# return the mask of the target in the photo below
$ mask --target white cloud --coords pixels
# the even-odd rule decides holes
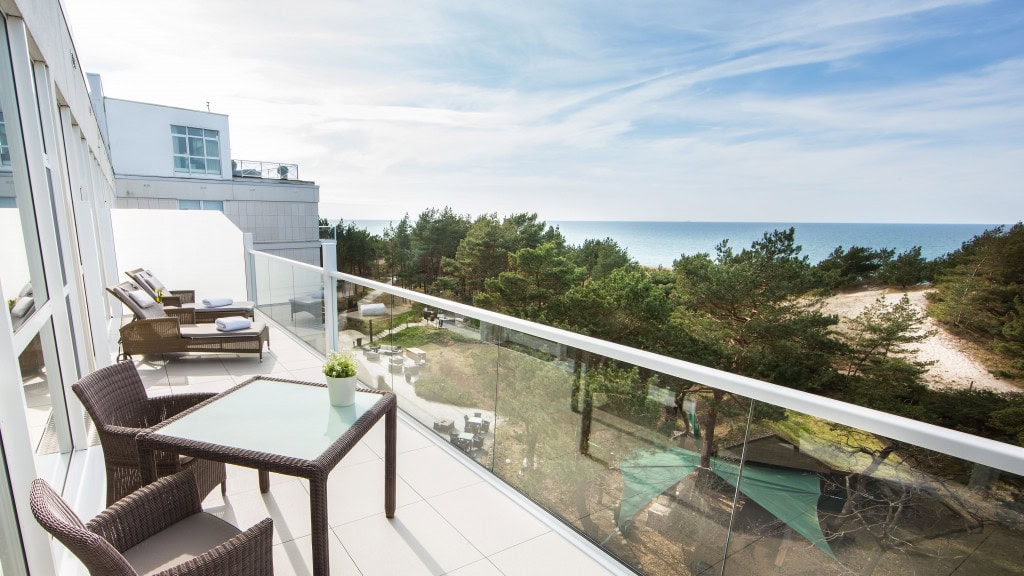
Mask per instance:
[[[81,58],[87,70],[101,73],[108,96],[213,110],[231,115],[233,157],[299,163],[301,176],[320,183],[325,215],[354,219],[396,217],[447,204],[464,213],[537,211],[546,219],[688,219],[791,221],[1001,221],[1024,210],[1021,130],[1024,126],[1024,55],[994,57],[967,69],[936,70],[931,76],[789,90],[749,82],[722,89],[719,82],[756,76],[771,84],[773,76],[802,66],[827,65],[838,78],[847,70],[870,76],[858,59],[945,37],[956,18],[940,26],[916,25],[920,18],[938,18],[947,12],[985,10],[974,2],[833,3],[745,4],[742,12],[723,10],[719,2],[555,3],[457,5],[440,1],[298,2],[284,10],[279,3],[186,1],[170,4],[114,0],[74,0],[67,7]]]

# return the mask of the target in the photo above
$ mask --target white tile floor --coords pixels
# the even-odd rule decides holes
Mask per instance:
[[[565,537],[554,518],[539,516],[502,492],[468,460],[435,442],[419,425],[400,418],[398,432],[398,463],[397,512],[391,521],[383,515],[383,424],[378,425],[334,470],[329,481],[329,521],[333,536],[330,550],[331,574],[374,576],[450,575],[454,576],[627,574],[624,569],[611,571],[580,549],[573,537]],[[311,574],[308,488],[303,480],[272,474],[270,493],[260,494],[255,470],[229,466],[227,496],[215,489],[204,504],[205,508],[244,529],[267,516],[274,518],[274,550],[275,574],[283,576]],[[272,348],[261,363],[252,356],[187,355],[167,361],[139,361],[139,368],[151,394],[191,391],[221,391],[256,374],[321,381],[319,360],[282,332],[272,329]]]

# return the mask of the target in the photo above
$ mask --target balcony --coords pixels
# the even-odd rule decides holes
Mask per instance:
[[[1024,450],[544,326],[249,249],[243,276],[260,317],[272,324],[271,348],[262,363],[251,357],[192,354],[140,359],[137,364],[151,393],[222,391],[257,374],[321,382],[324,353],[336,349],[354,354],[363,386],[394,391],[399,397],[398,509],[394,520],[385,520],[382,507],[383,433],[379,426],[334,469],[329,485],[332,574],[374,574],[652,574],[1019,574],[1024,513],[1017,500],[1024,471]],[[205,505],[242,529],[269,515],[275,520],[275,566],[278,574],[311,574],[308,489],[303,481],[273,474],[271,491],[261,495],[254,470],[229,467],[228,495],[223,499],[215,489]],[[101,509],[102,488],[85,488],[77,510],[87,518]],[[94,447],[87,452],[86,483],[102,487],[101,458]],[[226,283],[206,290],[230,293]]]
[[[421,426],[407,417],[399,418],[397,513],[392,521],[383,515],[384,433],[380,424],[335,467],[330,479],[331,573],[351,575],[480,574],[614,574],[585,551],[589,546],[523,497],[502,487],[492,476],[422,430]],[[206,509],[241,527],[247,527],[270,515],[274,520],[274,563],[277,576],[312,574],[308,488],[304,480],[272,474],[270,492],[261,495],[254,470],[228,465],[228,493],[224,497],[215,489],[203,504]],[[169,355],[165,358],[148,357],[136,363],[150,394],[223,391],[257,374],[322,382],[320,358],[279,328],[272,328],[272,347],[261,363],[257,358],[228,355]],[[78,510],[87,518],[102,508],[102,488],[97,490],[90,510]],[[96,446],[86,460],[99,463],[94,471],[102,475],[102,459]],[[102,487],[102,477],[94,480]]]
[[[1021,543],[1024,514],[1014,502],[1024,470],[1022,449],[567,332],[364,279],[252,252],[251,277],[259,311],[320,354],[336,349],[353,353],[360,365],[359,378],[366,386],[394,390],[404,413],[426,435],[451,446],[621,562],[645,574],[844,574],[1017,574],[1024,568],[1010,557],[1008,543]]]

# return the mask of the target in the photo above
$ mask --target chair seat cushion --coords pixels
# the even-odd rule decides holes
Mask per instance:
[[[247,336],[251,337],[260,335],[265,329],[265,323],[257,321],[252,323],[250,328],[246,329],[225,332],[217,330],[216,324],[184,325],[180,327],[181,336],[186,338],[243,337]]]
[[[126,560],[140,575],[153,574],[189,560],[204,553],[241,533],[239,529],[227,522],[213,515],[203,512],[188,517],[147,539],[123,553]]]

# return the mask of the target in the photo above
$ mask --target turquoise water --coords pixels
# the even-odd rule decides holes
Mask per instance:
[[[632,258],[643,265],[668,267],[682,254],[713,253],[716,245],[725,238],[737,250],[749,246],[766,232],[792,227],[796,228],[796,240],[810,260],[815,263],[826,257],[837,246],[849,247],[855,245],[873,248],[893,248],[898,253],[917,245],[922,247],[922,255],[930,260],[959,248],[963,242],[998,225],[994,224],[881,224],[859,223],[786,223],[734,222],[635,222],[613,221],[548,221],[548,225],[557,226],[570,244],[581,244],[586,240],[610,237],[627,249]],[[381,220],[355,220],[356,224],[375,234],[381,234],[391,221]]]

